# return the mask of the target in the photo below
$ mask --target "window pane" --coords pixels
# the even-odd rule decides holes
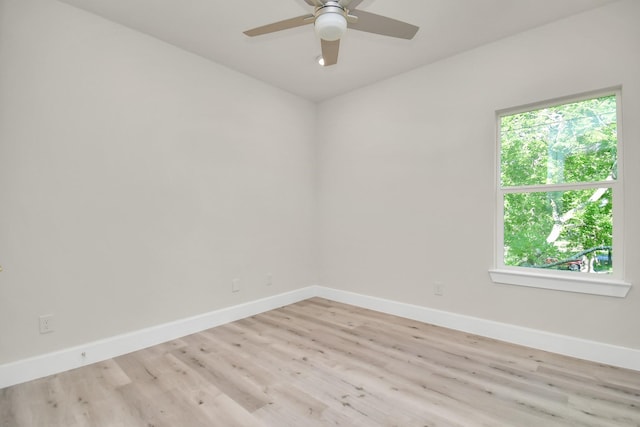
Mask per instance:
[[[501,168],[501,183],[502,187],[602,181],[616,178],[617,134],[617,122],[616,95],[608,96],[525,112],[501,117],[500,122]]]
[[[550,269],[559,269],[597,273],[612,272],[612,190],[608,188],[551,192],[533,192],[504,194],[504,264],[508,266],[519,266]]]

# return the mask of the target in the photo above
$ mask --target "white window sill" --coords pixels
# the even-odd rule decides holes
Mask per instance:
[[[585,277],[585,274],[573,273],[566,275],[543,274],[534,272],[502,269],[492,269],[488,271],[493,282],[498,283],[563,291],[607,296],[625,298],[632,285],[626,282],[605,277]]]

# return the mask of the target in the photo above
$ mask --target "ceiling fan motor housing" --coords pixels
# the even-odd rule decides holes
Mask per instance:
[[[338,40],[343,36],[347,29],[347,18],[346,20],[347,11],[337,2],[333,1],[329,1],[322,6],[317,8],[314,15],[316,16],[314,26],[316,33],[321,39],[328,41],[334,41]]]

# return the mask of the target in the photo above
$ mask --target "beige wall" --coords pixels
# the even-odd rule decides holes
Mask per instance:
[[[323,285],[477,317],[608,343],[640,349],[640,294],[635,288],[623,299],[493,284],[487,273],[493,262],[495,132],[495,110],[618,85],[623,85],[626,205],[625,251],[627,264],[626,280],[640,287],[640,153],[640,2],[631,0],[617,3],[480,48],[323,103],[319,109],[319,123],[330,122],[332,117],[349,117],[345,125],[320,128],[320,190],[322,258],[321,271]],[[432,290],[435,280],[445,284],[445,295],[437,298]]]
[[[317,283],[313,217],[314,147],[315,105],[161,42],[51,0],[0,0],[0,261],[5,271],[0,274],[0,364],[186,317]],[[55,314],[55,333],[39,336],[37,319],[40,314]],[[231,280],[240,277],[241,292],[231,294]],[[273,286],[264,285],[268,273],[273,273]]]

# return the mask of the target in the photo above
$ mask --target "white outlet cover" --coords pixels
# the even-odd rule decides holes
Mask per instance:
[[[54,331],[54,326],[53,315],[43,315],[39,317],[39,328],[40,334],[43,334],[50,333]]]

